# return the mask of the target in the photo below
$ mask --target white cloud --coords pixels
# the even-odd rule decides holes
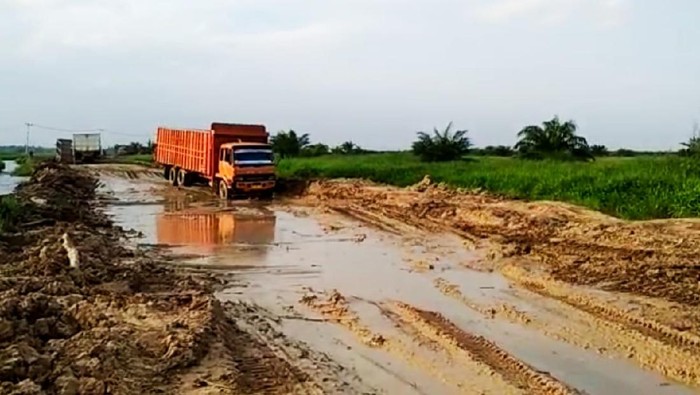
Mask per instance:
[[[477,6],[476,11],[479,18],[486,21],[496,23],[509,22],[516,19],[522,18],[532,22],[550,25],[564,23],[574,18],[582,17],[586,18],[598,26],[611,27],[618,25],[625,19],[629,6],[626,0],[494,0]]]
[[[12,47],[29,56],[61,51],[67,49],[109,51],[127,51],[136,49],[165,48],[201,51],[220,49],[222,45],[229,45],[260,49],[266,46],[275,47],[297,45],[303,47],[327,43],[355,26],[341,21],[307,17],[305,12],[294,12],[297,4],[299,10],[304,10],[303,3],[308,7],[314,5],[314,1],[290,1],[271,7],[272,2],[264,0],[257,1],[241,0],[237,1],[211,0],[204,2],[194,2],[186,0],[130,0],[108,1],[102,0],[86,1],[50,0],[8,0],[9,7],[16,19],[26,27],[25,34],[8,37],[5,47]]]

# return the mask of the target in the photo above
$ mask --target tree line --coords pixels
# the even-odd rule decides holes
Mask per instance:
[[[347,141],[339,145],[332,148],[325,144],[319,143],[311,144],[309,133],[298,134],[293,130],[288,131],[281,131],[271,137],[270,142],[274,152],[282,158],[295,157],[313,157],[327,155],[331,154],[346,155],[369,153],[370,151],[364,149],[351,141]]]
[[[423,161],[432,162],[457,160],[468,154],[486,156],[516,157],[535,160],[545,159],[591,161],[598,157],[612,156],[629,157],[641,155],[660,155],[669,153],[653,152],[642,152],[625,149],[610,151],[606,146],[597,144],[590,145],[585,137],[579,135],[577,125],[573,120],[561,121],[557,115],[539,125],[526,126],[517,133],[517,142],[513,147],[503,145],[474,148],[466,130],[451,131],[454,125],[450,122],[444,130],[433,129],[432,133],[419,132],[411,147],[412,152]],[[297,134],[294,130],[280,132],[271,139],[273,149],[280,157],[317,156],[332,154],[355,154],[368,152],[350,141],[332,149],[323,144],[311,144],[309,134]],[[676,153],[687,156],[700,156],[700,128],[696,124],[693,135],[688,142],[682,143],[685,148]]]
[[[590,145],[585,137],[579,135],[577,125],[573,120],[561,121],[557,115],[539,125],[526,126],[517,133],[517,143],[513,146],[499,145],[480,148],[473,147],[468,130],[457,130],[453,132],[453,124],[449,123],[443,130],[433,129],[432,133],[418,132],[416,141],[411,145],[411,151],[422,160],[428,162],[457,160],[467,155],[513,157],[537,160],[545,159],[590,161],[604,156],[631,157],[641,155],[665,155],[669,152],[645,152],[622,149],[611,151],[605,146],[597,144]],[[309,133],[298,133],[293,130],[277,132],[270,140],[273,150],[280,158],[301,157],[314,157],[328,155],[352,155],[376,152],[365,149],[350,140],[334,147],[321,143],[312,143]],[[687,142],[681,143],[684,147],[675,154],[700,157],[700,127],[696,124],[693,130],[693,135]],[[145,145],[137,142],[115,147],[116,154],[152,154],[154,147],[153,142],[149,140]]]

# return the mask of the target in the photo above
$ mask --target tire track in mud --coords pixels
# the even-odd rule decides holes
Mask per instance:
[[[447,372],[433,360],[421,356],[416,352],[414,344],[410,345],[398,337],[393,337],[373,331],[368,327],[360,322],[359,316],[351,310],[346,299],[336,291],[332,291],[324,300],[317,295],[307,295],[301,299],[300,303],[308,306],[318,312],[327,320],[341,325],[351,332],[365,345],[371,348],[380,349],[398,358],[402,361],[432,376],[443,383],[456,388],[463,394],[482,394],[486,393],[507,394],[521,394],[520,389],[514,387],[494,373],[488,366],[472,360],[468,356],[458,355],[416,330],[408,331],[401,321],[391,311],[379,304],[371,303],[380,310],[381,314],[390,319],[395,325],[409,334],[418,345],[448,357],[446,361],[453,362],[457,359],[460,363],[460,377],[455,377]]]
[[[350,393],[360,393],[373,394],[377,391],[364,384],[360,378],[331,359],[327,355],[317,352],[304,343],[287,338],[274,324],[280,319],[263,308],[246,302],[228,302],[215,310],[215,318],[209,331],[210,335],[205,342],[209,350],[202,362],[181,374],[178,387],[171,392],[187,394],[214,393],[205,389],[215,389],[216,393],[233,394],[292,394],[312,395]]]
[[[444,295],[449,296],[459,301],[471,309],[489,318],[494,318],[497,316],[503,316],[512,322],[522,324],[530,324],[534,319],[526,313],[521,311],[509,304],[503,303],[492,305],[486,305],[478,303],[469,299],[459,290],[459,286],[451,283],[443,278],[436,278],[433,282],[436,288],[438,288]]]
[[[200,363],[179,374],[179,384],[172,392],[187,394],[213,393],[206,389],[215,389],[218,393],[231,394],[245,393],[256,394],[279,394],[296,393],[313,395],[322,393],[308,374],[292,364],[289,359],[280,353],[266,337],[241,325],[243,321],[250,320],[253,309],[247,311],[234,304],[223,307],[217,306],[214,310],[208,333],[201,342],[201,346],[208,348],[207,353]]]
[[[506,266],[501,271],[506,277],[534,292],[563,302],[593,315],[601,317],[628,327],[654,339],[696,352],[700,352],[700,337],[668,327],[657,322],[648,320],[604,303],[597,301],[593,298],[571,290],[569,286],[556,280],[537,278],[530,275],[525,270],[512,266]]]
[[[629,358],[633,358],[645,368],[659,372],[670,378],[692,385],[700,385],[700,357],[698,353],[700,347],[697,336],[670,328],[659,323],[645,319],[597,300],[593,297],[574,290],[567,284],[551,279],[535,277],[522,268],[509,265],[500,269],[504,276],[515,283],[532,292],[546,298],[563,303],[588,318],[587,322],[595,332],[606,336],[596,336],[596,340],[607,339],[609,346]],[[580,336],[570,328],[566,328],[568,335],[561,339],[581,347]]]
[[[420,309],[401,302],[396,302],[392,305],[407,322],[414,322],[419,328],[442,345],[448,347],[452,344],[469,354],[473,359],[488,366],[513,385],[530,394],[562,395],[581,394],[577,390],[570,387],[548,374],[537,370],[512,356],[492,342],[483,337],[466,332],[458,327],[439,313]]]

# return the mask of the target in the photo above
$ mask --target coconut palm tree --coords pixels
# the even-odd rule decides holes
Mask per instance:
[[[310,144],[310,139],[308,134],[298,135],[293,129],[288,132],[281,131],[271,138],[271,144],[274,151],[280,155],[280,157],[288,157],[299,156],[303,149]]]
[[[364,151],[361,147],[351,141],[346,141],[340,145],[333,148],[332,152],[335,154],[344,155],[348,155],[359,154]]]
[[[684,155],[693,156],[700,156],[700,125],[696,122],[693,127],[693,136],[686,142],[681,143],[685,148],[680,153]]]
[[[542,159],[543,158],[560,158],[593,159],[590,148],[585,138],[576,134],[577,128],[576,124],[572,120],[562,123],[556,115],[552,120],[543,122],[543,126],[528,126],[522,129],[518,134],[519,141],[516,143],[515,148],[521,156],[528,158]]]
[[[435,127],[432,135],[424,132],[418,132],[418,140],[413,143],[412,147],[414,154],[418,156],[421,160],[430,162],[458,160],[468,152],[471,145],[470,139],[467,136],[468,130],[461,130],[451,133],[452,125],[451,121],[442,133]]]

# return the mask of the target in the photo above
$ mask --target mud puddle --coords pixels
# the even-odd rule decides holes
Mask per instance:
[[[218,294],[219,299],[251,301],[268,309],[281,324],[285,335],[308,344],[354,371],[370,385],[390,393],[528,393],[515,379],[499,379],[504,373],[471,352],[431,335],[443,330],[436,322],[418,323],[404,317],[392,306],[405,305],[421,311],[434,312],[459,330],[492,341],[505,352],[527,364],[531,371],[549,375],[574,391],[596,394],[645,393],[695,393],[656,374],[641,369],[631,361],[611,358],[596,351],[575,346],[551,337],[533,328],[494,316],[485,318],[483,311],[466,305],[465,300],[481,305],[496,306],[506,303],[536,316],[541,304],[523,299],[523,294],[512,290],[507,280],[499,274],[471,270],[467,268],[481,257],[478,252],[469,252],[456,236],[415,232],[401,236],[382,231],[333,213],[281,205],[269,206],[239,202],[225,203],[193,193],[162,194],[162,184],[154,184],[153,176],[125,178],[119,174],[101,175],[106,189],[116,200],[107,209],[119,225],[143,233],[138,243],[168,247],[173,254],[181,256],[176,264],[203,269],[235,273],[238,284]],[[337,310],[317,309],[299,302],[307,297],[327,294],[333,291],[348,301]],[[455,286],[464,301],[446,291],[445,285]]]

